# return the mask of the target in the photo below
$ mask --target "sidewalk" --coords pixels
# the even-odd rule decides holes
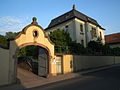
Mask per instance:
[[[82,77],[82,73],[83,74],[94,72],[101,70],[107,69],[110,68],[117,66],[120,66],[120,64],[116,64],[118,65],[113,65],[99,68],[90,70],[83,71],[75,73],[71,73],[59,75],[55,77],[45,78],[32,79],[32,81],[30,82],[25,83],[22,85],[18,84],[5,86],[6,87],[0,87],[0,90],[25,90],[26,88],[30,88],[40,86],[51,83],[60,81],[69,79],[78,77]]]

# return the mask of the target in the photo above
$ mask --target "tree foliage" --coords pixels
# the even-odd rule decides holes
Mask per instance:
[[[50,38],[53,43],[57,46],[68,46],[72,41],[69,35],[69,33],[68,33],[63,30],[56,30],[52,32],[49,34],[49,36]]]
[[[6,46],[8,46],[8,42],[6,37],[2,35],[0,35],[0,45],[8,47]]]
[[[88,48],[92,50],[93,51],[98,52],[102,49],[102,45],[103,46],[101,42],[91,41],[88,43]]]
[[[16,32],[6,32],[6,33],[5,37],[8,38],[15,38],[17,34]]]
[[[50,38],[53,43],[55,43],[55,49],[56,53],[75,53],[80,54],[81,53],[85,53],[85,49],[84,46],[79,43],[74,42],[76,41],[73,42],[69,34],[70,33],[68,33],[63,30],[56,30],[52,32],[49,34],[49,36]]]
[[[18,34],[15,32],[6,32],[6,34],[4,35],[0,35],[0,45],[7,47],[8,47],[8,43],[9,43],[7,39],[10,38],[16,38],[14,37]]]
[[[32,57],[33,59],[37,59],[38,57],[39,51],[39,47],[37,46],[32,45],[28,46],[21,48],[18,54],[19,57],[25,57],[23,56]]]

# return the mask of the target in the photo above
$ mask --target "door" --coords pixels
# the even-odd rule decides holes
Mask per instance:
[[[61,64],[62,66],[61,62],[62,64],[61,60],[62,62],[62,57],[61,56],[57,56],[56,61],[56,70],[57,74],[61,74],[62,72],[62,67]]]
[[[47,77],[48,73],[48,53],[46,49],[42,48],[39,49],[38,63],[38,75],[41,76]]]

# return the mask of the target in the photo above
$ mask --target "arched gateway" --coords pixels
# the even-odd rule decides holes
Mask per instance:
[[[46,50],[47,50],[48,54],[48,56],[47,71],[49,72],[45,73],[38,73],[42,75],[47,74],[47,76],[50,75],[54,75],[55,71],[54,69],[55,67],[54,63],[53,65],[52,63],[55,57],[54,54],[54,45],[47,37],[42,27],[38,25],[37,21],[36,23],[36,19],[34,16],[33,21],[33,22],[27,26],[20,32],[19,33],[16,37],[15,39],[11,39],[10,42],[9,50],[10,58],[9,56],[10,60],[10,64],[9,77],[9,82],[11,83],[16,82],[16,78],[17,62],[17,55],[20,48],[30,45],[36,45]],[[39,67],[40,70],[44,70],[44,68],[41,68]],[[41,66],[43,62],[44,64],[44,60],[41,64]],[[44,53],[43,51],[42,53]]]

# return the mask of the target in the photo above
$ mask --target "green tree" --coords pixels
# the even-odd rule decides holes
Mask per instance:
[[[0,45],[8,47],[6,46],[8,46],[8,42],[6,37],[2,35],[0,35]]]
[[[23,57],[26,56],[26,47],[24,47],[20,49],[18,55],[19,57]]]
[[[69,48],[70,52],[74,54],[74,53],[77,54],[85,54],[86,53],[86,49],[82,44],[74,42],[71,43]]]
[[[83,45],[79,44],[81,43],[76,43],[74,40],[73,42],[69,34],[70,33],[68,33],[63,30],[56,30],[52,32],[49,34],[49,36],[50,38],[53,43],[55,43],[55,49],[56,53],[70,53],[74,54],[72,53],[77,54],[85,54],[86,50]]]
[[[111,55],[112,53],[112,48],[108,45],[106,44],[102,46],[102,54],[105,55]]]
[[[32,57],[33,59],[37,59],[38,57],[39,51],[39,47],[37,46],[32,45],[28,46],[21,48],[18,54],[19,57]]]
[[[5,34],[6,38],[15,38],[17,34],[16,32],[6,32],[6,36]]]
[[[69,46],[70,45],[72,41],[70,35],[69,37],[69,33],[68,33],[63,30],[56,30],[52,32],[49,34],[49,36],[51,40],[55,45],[55,48],[56,52],[60,52],[59,53],[67,51],[66,50],[68,45]]]
[[[116,47],[112,48],[113,55],[118,56],[120,56],[120,47]]]
[[[68,33],[63,30],[56,30],[52,32],[49,34],[49,36],[50,38],[53,43],[57,46],[68,46],[72,41],[69,35],[69,33]]]
[[[88,48],[92,50],[90,51],[99,52],[101,49],[102,51],[102,47],[104,45],[100,42],[94,41],[90,41],[88,44]]]

